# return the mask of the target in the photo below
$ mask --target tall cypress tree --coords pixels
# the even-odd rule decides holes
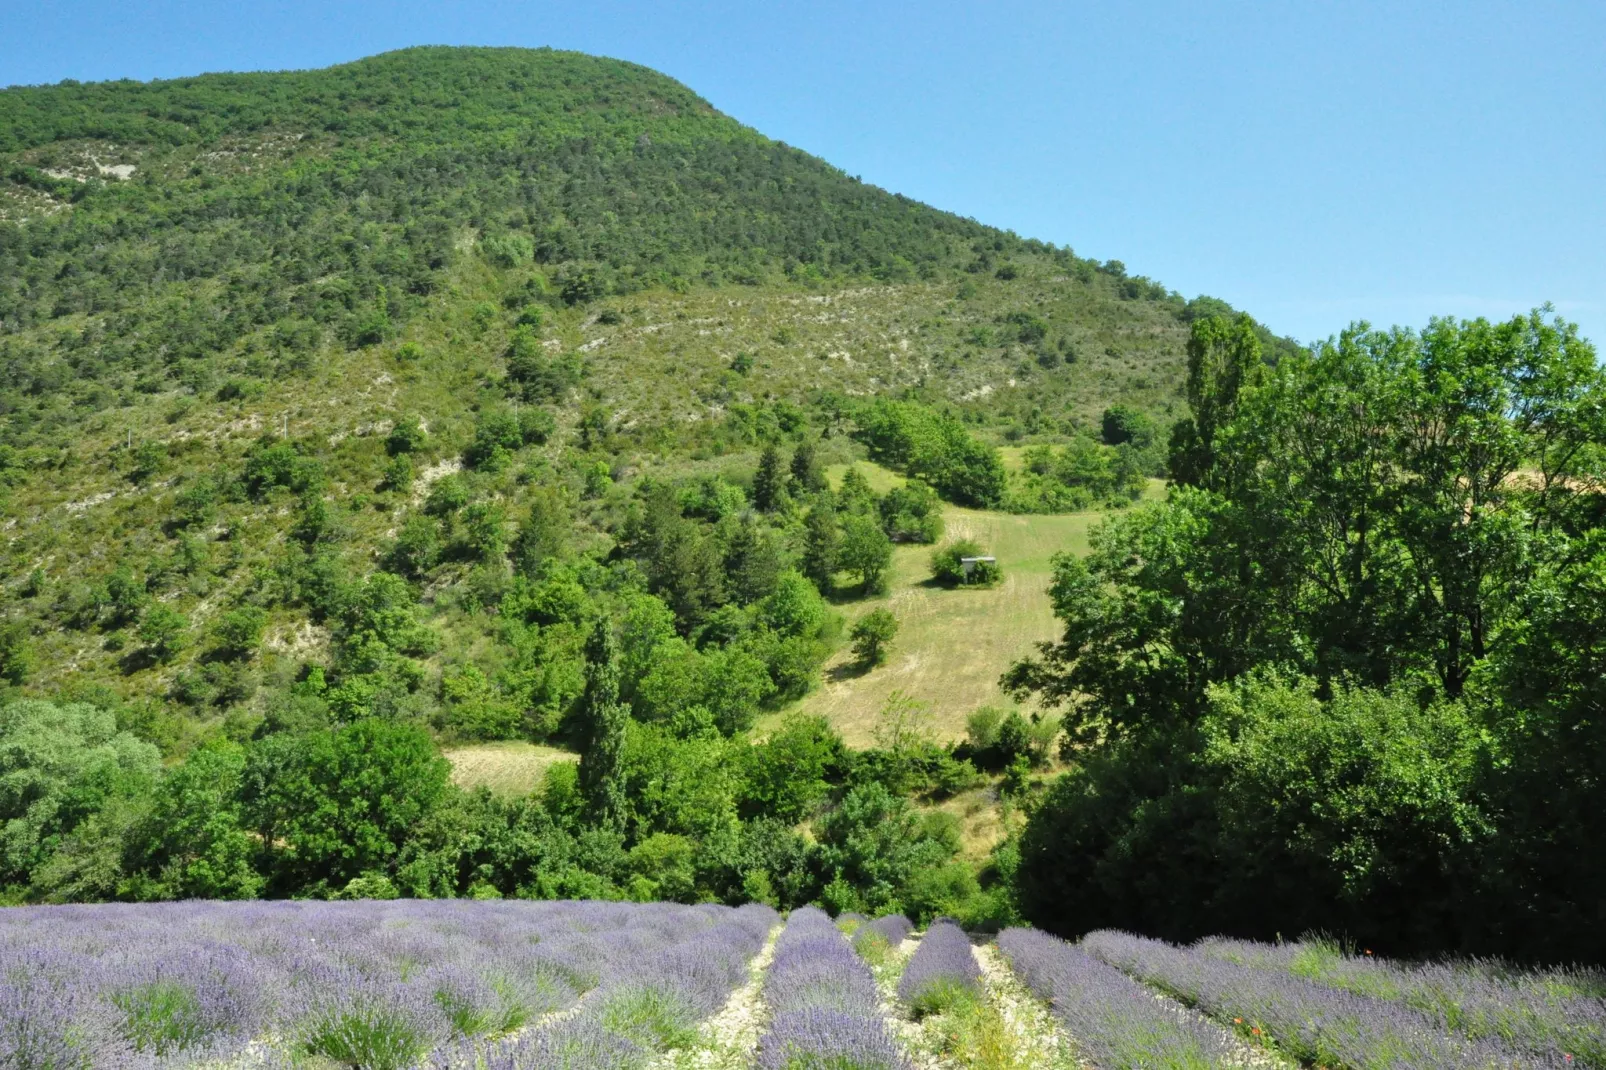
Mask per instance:
[[[579,782],[589,818],[599,826],[622,830],[625,806],[622,779],[622,765],[625,728],[629,714],[628,707],[619,700],[620,680],[618,652],[610,623],[604,619],[598,621],[586,645],[586,686],[582,702],[582,722],[585,734],[585,744],[578,770]]]

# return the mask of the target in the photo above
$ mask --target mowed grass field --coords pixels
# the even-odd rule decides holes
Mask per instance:
[[[543,746],[521,741],[499,741],[445,749],[444,754],[451,764],[453,782],[468,790],[485,785],[494,794],[506,797],[518,797],[537,790],[547,769],[557,762],[578,761],[578,755],[558,748]]]
[[[999,676],[1038,642],[1056,637],[1059,631],[1047,594],[1055,553],[1088,551],[1088,531],[1106,515],[1098,512],[1045,516],[1020,516],[947,506],[943,542],[972,537],[998,559],[1005,578],[990,589],[950,590],[929,584],[931,546],[896,546],[887,595],[841,605],[848,626],[875,608],[886,606],[898,617],[900,627],[887,664],[862,673],[847,643],[828,661],[820,687],[782,713],[766,718],[761,731],[794,710],[827,717],[851,746],[870,746],[879,713],[896,691],[925,705],[929,727],[940,741],[963,737],[966,716],[981,705],[1010,705],[998,685]],[[871,463],[858,466],[878,493],[902,481],[896,474]],[[840,482],[843,466],[828,470],[834,484]],[[1164,493],[1157,480],[1150,495]]]

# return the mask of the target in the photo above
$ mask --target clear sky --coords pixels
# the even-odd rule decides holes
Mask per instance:
[[[412,44],[548,45],[629,59],[674,75],[728,114],[888,189],[1101,259],[1115,258],[1183,293],[1219,295],[1301,341],[1327,336],[1353,319],[1420,325],[1432,314],[1505,316],[1548,300],[1606,349],[1606,2],[1443,3],[1288,0],[1276,3],[858,2],[769,0],[696,3],[571,0],[567,3],[128,0],[0,0],[0,84],[175,76],[211,71],[322,66]]]

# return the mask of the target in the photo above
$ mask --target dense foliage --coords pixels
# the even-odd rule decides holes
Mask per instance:
[[[1081,761],[1038,809],[1022,847],[1021,892],[1030,915],[1061,931],[1108,925],[1184,938],[1222,930],[1266,937],[1315,929],[1348,933],[1383,946],[1599,959],[1606,951],[1593,872],[1606,750],[1598,695],[1599,587],[1606,384],[1592,348],[1567,325],[1538,313],[1501,324],[1436,320],[1422,333],[1354,328],[1309,353],[1267,362],[1246,322],[1200,321],[1190,345],[1190,417],[1173,429],[1171,466],[1179,481],[1168,500],[1107,523],[1088,558],[1061,557],[1052,594],[1065,636],[1010,672],[1009,685],[1066,705],[1069,746]]]

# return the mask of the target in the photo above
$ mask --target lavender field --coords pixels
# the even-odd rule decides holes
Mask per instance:
[[[1526,971],[1487,962],[1404,965],[1318,943],[1266,945],[1218,938],[1183,947],[1122,933],[1096,932],[1074,944],[1032,929],[1010,929],[987,941],[942,918],[918,933],[901,914],[873,920],[801,907],[785,920],[765,906],[459,901],[204,903],[19,908],[0,912],[0,1070],[88,1070],[134,1068],[441,1070],[1026,1070],[1031,1067],[1168,1070],[1256,1066],[1467,1070],[1606,1066],[1606,1003],[1600,974],[1585,970]]]

